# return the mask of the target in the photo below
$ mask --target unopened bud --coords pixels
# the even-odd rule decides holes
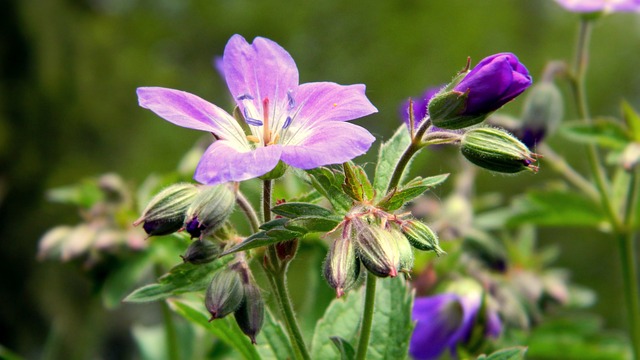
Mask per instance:
[[[187,210],[201,189],[192,183],[177,183],[166,188],[152,198],[139,219],[134,222],[136,226],[143,222],[143,228],[149,236],[170,234],[182,228]]]
[[[215,273],[205,295],[205,305],[211,316],[210,321],[216,319],[222,318],[238,309],[243,299],[244,293],[239,273],[237,271],[226,268]]]
[[[334,241],[324,263],[324,276],[330,286],[336,290],[337,297],[340,297],[347,291],[355,285],[360,273],[360,261],[357,257],[352,239],[340,237]]]
[[[396,246],[398,247],[399,255],[399,264],[398,271],[408,275],[406,276],[410,275],[414,262],[414,256],[412,248],[408,240],[401,234],[396,230],[393,231],[397,233],[393,237],[396,241]]]
[[[238,325],[244,334],[248,336],[253,344],[256,344],[256,338],[262,327],[264,319],[264,302],[259,289],[252,281],[244,284],[244,298],[239,308],[234,313],[235,318]]]
[[[235,201],[235,195],[231,189],[226,185],[205,186],[197,196],[187,211],[187,215],[184,224],[186,231],[194,238],[202,238],[221,227],[232,212]]]
[[[276,251],[278,257],[281,261],[286,262],[292,260],[296,253],[298,246],[298,239],[291,239],[293,240],[284,241],[280,242],[275,245]]]
[[[461,152],[467,160],[480,167],[493,171],[504,173],[516,173],[525,170],[537,172],[538,167],[533,164],[539,155],[533,153],[521,142],[516,138],[505,131],[496,128],[484,127],[470,130],[463,135],[461,141]]]
[[[527,147],[532,147],[541,142],[545,136],[552,134],[557,128],[563,117],[564,109],[564,104],[561,93],[555,85],[549,81],[544,81],[532,86],[526,97],[523,110],[521,127],[517,133],[518,136]]]
[[[399,250],[392,233],[376,224],[365,224],[356,227],[357,234],[356,238],[356,250],[359,258],[367,269],[376,276],[383,277],[397,277],[400,258]]]
[[[404,234],[414,248],[424,251],[434,251],[438,256],[445,253],[439,246],[439,242],[436,233],[432,231],[429,227],[420,221],[413,219],[404,222],[401,227]]]
[[[282,161],[279,161],[277,165],[271,170],[267,173],[259,177],[259,179],[264,180],[274,180],[279,178],[283,176],[288,168],[288,165]]]
[[[181,256],[184,262],[195,264],[203,264],[211,262],[217,258],[221,251],[219,246],[211,242],[204,240],[194,240],[187,249],[184,255]]]

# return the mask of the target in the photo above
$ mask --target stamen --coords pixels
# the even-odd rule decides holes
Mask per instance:
[[[271,132],[269,128],[269,100],[270,99],[267,98],[263,99],[263,117],[264,121],[263,136],[263,140],[265,145],[269,144],[271,139]]]
[[[253,135],[247,135],[246,137],[248,141],[252,142],[253,143],[260,143],[260,139],[257,137]]]
[[[237,97],[238,102],[239,101],[248,100],[253,100],[253,97],[251,95],[247,94],[243,94]]]
[[[263,124],[263,122],[257,119],[256,119],[249,117],[249,116],[247,108],[244,108],[243,113],[246,123],[253,126],[262,126]]]
[[[289,116],[288,115],[284,123],[282,128],[285,129],[289,127],[292,121],[292,118]]]
[[[292,95],[291,90],[288,90],[287,92],[288,106],[288,110],[290,110],[294,108],[295,106],[295,101]]]
[[[280,134],[276,133],[275,137],[266,145],[271,145],[275,144],[279,141],[280,137]]]

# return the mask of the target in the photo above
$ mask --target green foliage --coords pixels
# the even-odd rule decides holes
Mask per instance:
[[[352,345],[344,339],[339,337],[331,337],[330,339],[339,351],[341,360],[353,360],[355,356],[355,351]]]
[[[353,199],[357,201],[366,201],[374,199],[374,190],[363,168],[354,164],[351,162],[345,162],[343,166],[345,177],[345,181],[342,186],[345,193]]]
[[[395,132],[392,137],[381,145],[380,148],[377,159],[373,186],[377,199],[385,196],[387,188],[391,179],[395,166],[402,155],[409,145],[411,140],[405,125],[401,125]]]
[[[326,310],[323,317],[317,322],[311,344],[311,359],[330,359],[337,358],[338,354],[338,350],[328,340],[333,337],[338,337],[351,344],[355,344],[357,340],[357,333],[362,310],[363,298],[363,294],[361,290],[359,291],[353,291],[341,298],[337,298],[333,300]]]
[[[428,190],[441,184],[448,178],[449,174],[443,174],[425,178],[417,177],[398,189],[396,188],[393,189],[376,205],[383,209],[389,211],[397,210],[403,206],[408,202],[421,195]]]
[[[103,285],[101,294],[104,305],[108,308],[114,308],[121,304],[122,300],[140,280],[142,274],[149,270],[152,265],[150,252],[144,252],[135,255],[124,261],[109,274]]]
[[[266,311],[263,327],[258,337],[257,344],[258,342],[257,348],[260,355],[263,360],[268,359],[278,360],[281,359],[294,359],[295,355],[288,338],[282,326],[274,318],[270,311]]]
[[[529,223],[546,226],[575,226],[598,227],[604,223],[605,217],[599,205],[580,195],[575,193],[564,191],[529,191],[515,206],[515,213],[507,222],[508,225],[513,225]]]
[[[123,301],[136,303],[153,301],[165,299],[171,296],[189,292],[202,291],[208,286],[214,273],[225,266],[233,258],[227,257],[223,257],[215,261],[206,264],[196,265],[189,263],[180,264],[171,269],[170,272],[159,278],[157,283],[144,286],[136,290],[127,296]]]
[[[322,207],[313,204],[296,202],[288,202],[272,207],[271,211],[274,213],[291,219],[303,216],[314,216],[327,217],[332,215],[332,212]]]
[[[561,125],[560,131],[565,137],[576,142],[587,144],[595,144],[608,149],[621,150],[626,146],[630,139],[630,133],[619,120],[607,118],[600,118],[594,120],[593,124],[586,124],[583,122],[568,122]]]
[[[351,206],[353,202],[351,198],[344,193],[342,186],[345,181],[345,176],[341,172],[335,171],[325,167],[318,168],[306,171],[309,176],[311,185],[330,202],[334,209],[338,213],[345,213]]]
[[[509,348],[498,350],[494,352],[489,355],[482,355],[477,358],[477,360],[520,360],[525,359],[525,355],[527,351],[527,347],[512,347],[514,348]]]

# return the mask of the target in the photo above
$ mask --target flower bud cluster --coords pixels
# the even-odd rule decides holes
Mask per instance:
[[[361,266],[374,275],[380,277],[394,277],[401,273],[409,275],[412,269],[414,258],[412,246],[420,250],[430,250],[439,255],[445,253],[439,246],[437,236],[425,225],[414,219],[405,220],[369,205],[358,205],[347,214],[339,227],[341,231],[341,236],[334,240],[324,264],[324,276],[331,287],[335,289],[338,298],[358,283],[361,271]]]
[[[264,302],[259,288],[256,284],[249,271],[248,266],[244,259],[240,258],[238,261],[223,269],[215,273],[205,295],[205,305],[211,317],[209,321],[222,318],[232,313],[238,325],[245,335],[249,337],[254,345],[256,342],[256,338],[262,327],[264,319]]]
[[[210,234],[221,227],[232,212],[235,201],[235,192],[226,185],[202,186],[189,183],[178,183],[168,187],[153,197],[138,220],[133,225],[143,224],[143,228],[149,236],[170,234],[180,230],[185,229],[192,237],[201,239]]]

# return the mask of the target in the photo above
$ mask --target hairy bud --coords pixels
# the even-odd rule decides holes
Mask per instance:
[[[203,264],[211,262],[217,258],[221,251],[219,246],[211,242],[204,240],[197,240],[193,241],[187,249],[184,255],[181,256],[184,262],[188,262],[194,264]]]
[[[394,234],[387,230],[381,228],[376,224],[363,224],[356,227],[356,250],[359,258],[367,269],[376,276],[383,277],[393,277],[397,276],[400,259],[399,251]]]
[[[401,227],[404,234],[414,248],[424,251],[434,251],[438,256],[445,253],[439,246],[438,236],[426,225],[420,221],[413,219],[404,222]]]
[[[538,156],[537,154],[533,153],[521,142],[516,138],[505,131],[499,129],[486,127],[469,130],[461,137],[461,152],[465,158],[477,166],[493,171],[505,173],[516,173],[525,170],[537,172],[538,167],[533,164]]]
[[[360,262],[356,256],[354,245],[351,239],[342,237],[334,241],[324,263],[324,276],[330,286],[336,290],[337,297],[340,297],[347,291],[355,285],[360,273]]]
[[[143,228],[149,236],[160,235],[167,235],[179,230],[183,225],[186,212],[193,201],[200,191],[200,188],[193,184],[189,183],[177,183],[166,188],[152,198],[139,219],[134,222],[136,226],[143,222]]]
[[[243,287],[241,282],[240,275],[237,271],[226,268],[215,273],[205,295],[205,305],[211,316],[210,321],[216,319],[222,318],[238,309],[242,302],[244,295]]]
[[[206,186],[195,199],[187,211],[187,215],[184,225],[188,233],[194,238],[202,238],[221,227],[232,212],[235,201],[235,195],[231,189],[226,185],[216,185],[214,186]]]
[[[243,285],[244,291],[244,298],[239,308],[234,313],[236,321],[243,333],[248,336],[253,344],[256,344],[256,338],[262,327],[264,320],[264,302],[259,289],[252,281],[250,281]]]

